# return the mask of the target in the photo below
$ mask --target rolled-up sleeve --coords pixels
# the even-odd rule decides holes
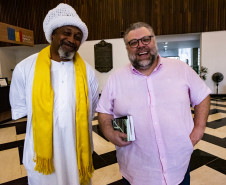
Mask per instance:
[[[201,103],[211,92],[210,88],[205,84],[205,83],[194,70],[189,67],[187,67],[186,70],[186,74],[189,86],[190,102],[191,100],[192,107]]]

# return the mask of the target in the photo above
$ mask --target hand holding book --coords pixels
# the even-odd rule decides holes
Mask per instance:
[[[133,121],[132,116],[123,116],[125,117],[116,118],[112,120],[112,123],[114,130],[118,130],[119,131],[127,134],[127,141],[134,141],[135,139],[135,135]]]

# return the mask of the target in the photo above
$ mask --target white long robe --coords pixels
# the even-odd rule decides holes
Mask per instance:
[[[32,91],[35,63],[37,58],[37,54],[34,54],[19,63],[14,70],[10,90],[10,99],[12,114],[12,119],[18,119],[27,115],[27,123],[25,143],[24,145],[23,162],[28,174],[28,179],[29,185],[79,185],[79,178],[77,166],[76,151],[76,138],[75,115],[76,96],[75,87],[75,79],[74,66],[72,61],[66,62],[61,62],[51,61],[51,78],[54,95],[53,127],[53,156],[55,172],[50,175],[44,175],[34,170],[35,164],[33,161],[34,152],[32,122]],[[92,144],[92,127],[91,123],[98,99],[98,84],[94,72],[86,62],[87,77],[89,96],[89,129],[91,142]],[[92,151],[93,149],[93,143],[92,145]]]

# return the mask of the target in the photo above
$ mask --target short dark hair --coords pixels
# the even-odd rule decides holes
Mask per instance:
[[[139,28],[144,27],[148,29],[154,37],[155,35],[153,29],[150,25],[144,22],[138,22],[131,24],[126,30],[124,34],[124,37],[123,38],[126,45],[127,43],[127,39],[126,41],[128,33],[133,30],[135,30]]]

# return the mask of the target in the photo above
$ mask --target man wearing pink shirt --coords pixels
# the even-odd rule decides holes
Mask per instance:
[[[193,151],[193,147],[203,136],[209,111],[210,101],[210,90],[194,71],[185,63],[177,60],[159,57],[156,43],[155,36],[151,26],[145,23],[139,22],[131,25],[125,32],[124,40],[128,54],[131,63],[120,69],[110,76],[101,96],[97,109],[99,113],[99,123],[104,136],[111,142],[116,145],[118,163],[124,180],[125,184],[138,185],[190,185],[189,164],[191,155]],[[132,116],[134,125],[136,141],[131,142],[123,140],[128,136],[127,135],[112,128],[112,119],[128,115]],[[194,120],[191,113],[190,105],[194,106]]]

